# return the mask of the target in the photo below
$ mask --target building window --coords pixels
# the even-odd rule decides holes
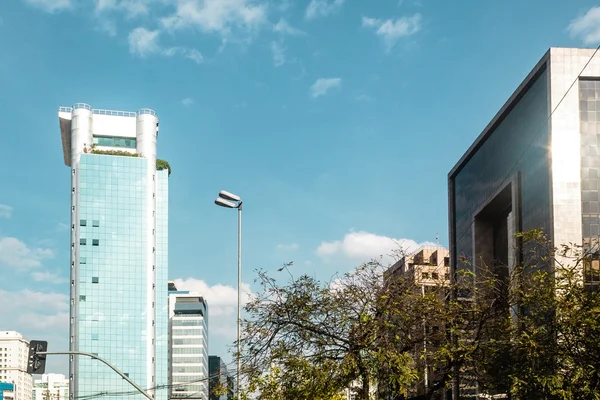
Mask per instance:
[[[80,257],[80,264],[86,264],[86,257]]]
[[[99,227],[99,220],[93,220],[92,222],[92,226],[95,227]]]
[[[94,246],[99,246],[99,239],[93,239],[92,244]]]
[[[96,284],[99,283],[99,277],[92,277],[92,283]]]
[[[429,278],[429,274],[427,272],[423,272],[422,275],[422,279],[427,279]]]
[[[439,277],[438,273],[432,273],[432,279],[436,279],[435,280],[439,279]]]
[[[80,295],[79,297],[79,301],[81,302],[85,302],[86,300],[86,295]]]
[[[136,138],[111,137],[99,136],[94,136],[93,143],[100,146],[117,147],[132,148],[136,148]]]
[[[80,241],[80,245],[86,245],[87,243],[85,238],[81,238]]]
[[[85,219],[81,219],[80,222],[80,226],[85,226],[87,225],[87,221]]]
[[[94,340],[98,340],[98,333],[92,333],[91,335],[91,339]]]

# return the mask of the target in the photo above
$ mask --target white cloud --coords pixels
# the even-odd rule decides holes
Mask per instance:
[[[363,17],[362,22],[363,27],[376,29],[376,34],[381,37],[384,42],[387,51],[390,51],[395,45],[400,38],[413,35],[420,31],[421,27],[421,15],[419,14],[412,15],[414,16],[397,18],[396,20],[388,19],[384,21],[383,20],[367,17]]]
[[[7,205],[0,204],[0,218],[11,218],[12,214],[13,208]]]
[[[202,54],[198,50],[182,47],[170,47],[161,51],[162,54],[170,57],[176,55],[180,55],[185,58],[195,62],[197,64],[202,64],[204,60]]]
[[[41,9],[48,12],[52,13],[64,10],[72,7],[71,0],[24,0],[28,4]]]
[[[311,19],[318,17],[322,17],[330,15],[339,11],[344,4],[345,0],[311,0],[306,10],[306,18]]]
[[[301,30],[290,25],[284,18],[280,18],[280,19],[273,27],[273,31],[284,35],[296,36],[305,35],[305,32]]]
[[[181,104],[187,107],[191,107],[189,106],[193,105],[194,101],[192,98],[187,97],[187,98],[182,99],[181,103],[183,103]]]
[[[0,265],[3,265],[19,269],[26,269],[39,267],[44,259],[53,258],[54,256],[52,250],[45,248],[29,248],[24,242],[12,237],[2,237],[0,240]]]
[[[250,30],[258,28],[266,22],[267,3],[258,3],[252,0],[176,0],[176,10],[174,14],[161,20],[164,27],[170,30],[175,30],[187,28],[197,28],[203,31],[219,33],[223,36],[229,36],[232,30],[240,28]]]
[[[180,55],[187,59],[191,60],[198,64],[203,62],[202,54],[198,50],[182,47],[178,47],[162,48],[158,42],[160,31],[156,29],[152,31],[142,27],[139,27],[132,30],[129,35],[129,49],[131,54],[140,56],[141,57],[146,57],[150,55],[161,55],[169,57],[176,55]]]
[[[108,10],[112,10],[116,8],[117,6],[117,0],[96,0],[96,4],[95,9],[98,12],[100,12]]]
[[[297,243],[292,243],[290,244],[278,244],[277,246],[277,250],[290,251],[294,251],[298,249],[299,247]]]
[[[141,27],[139,27],[134,29],[130,32],[128,40],[130,53],[144,57],[150,54],[154,54],[160,52],[160,47],[158,44],[158,37],[160,33],[158,30],[151,31]]]
[[[600,41],[600,7],[593,7],[586,12],[586,13],[571,21],[570,25],[568,26],[568,30],[571,36],[581,39],[585,45],[598,44]]]
[[[50,293],[38,292],[26,289],[19,291],[7,291],[0,288],[0,304],[5,304],[16,305],[16,307],[0,307],[0,317],[8,314],[12,309],[18,313],[23,312],[49,314],[68,312],[69,305],[68,296],[61,293]],[[0,318],[0,320],[5,320],[4,318]]]
[[[334,88],[339,88],[341,85],[341,78],[318,78],[315,82],[310,88],[311,96],[314,98],[322,96],[326,94],[330,90]]]
[[[206,299],[208,304],[210,317],[219,316],[226,316],[235,315],[237,308],[237,289],[231,286],[219,284],[209,286],[205,281],[192,278],[184,279],[175,279],[176,286],[180,290],[185,290],[199,293]],[[251,292],[249,284],[242,283],[242,306],[247,303]]]
[[[381,257],[384,262],[390,262],[394,261],[394,254],[414,252],[422,246],[435,246],[435,243],[431,242],[418,243],[410,239],[397,239],[378,235],[363,231],[351,231],[345,235],[343,239],[328,242],[326,241],[322,242],[317,249],[317,255],[323,258],[341,257],[359,262],[364,262],[373,259],[378,259]]]
[[[128,18],[133,18],[137,16],[149,14],[149,0],[96,0],[95,12],[99,13],[113,11],[121,12]]]
[[[35,339],[48,340],[50,349],[55,351],[68,350],[69,324],[69,296],[61,293],[48,293],[29,290],[11,291],[0,289],[0,319],[3,323],[2,329],[14,330],[20,333],[28,340]],[[60,373],[68,373],[68,357],[49,357],[47,363],[47,370]]]
[[[277,67],[281,66],[286,63],[285,52],[285,48],[283,44],[276,41],[272,41],[271,44],[271,50],[273,58],[273,63],[275,67]]]
[[[53,284],[59,284],[67,282],[67,279],[66,279],[62,277],[57,274],[47,271],[39,272],[41,271],[36,271],[31,274],[31,275],[34,281],[39,282],[47,282]]]

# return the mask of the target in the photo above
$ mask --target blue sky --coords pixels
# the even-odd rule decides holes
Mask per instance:
[[[225,346],[235,336],[236,212],[217,208],[212,202],[221,188],[241,195],[244,201],[244,282],[252,283],[255,268],[275,269],[293,259],[295,272],[310,272],[325,277],[349,269],[368,258],[387,253],[394,245],[390,238],[406,239],[405,244],[436,241],[447,245],[447,173],[549,46],[596,46],[600,40],[600,8],[592,1],[435,2],[426,0],[295,0],[7,0],[0,2],[0,116],[2,120],[0,154],[0,329],[19,330],[31,338],[48,338],[54,350],[67,347],[69,171],[63,162],[56,107],[84,101],[96,108],[132,110],[148,107],[156,110],[162,123],[157,152],[173,166],[170,182],[170,279],[186,279],[185,287],[207,292],[212,311],[210,353],[225,354]],[[50,370],[66,373],[66,360],[50,360]]]

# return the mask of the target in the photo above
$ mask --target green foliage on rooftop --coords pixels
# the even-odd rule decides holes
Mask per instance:
[[[162,170],[167,169],[170,176],[171,172],[171,167],[168,161],[156,158],[156,169],[158,170]]]
[[[136,153],[132,153],[124,151],[116,150],[100,150],[93,148],[91,150],[91,154],[108,155],[117,156],[138,157],[140,157],[140,155]]]

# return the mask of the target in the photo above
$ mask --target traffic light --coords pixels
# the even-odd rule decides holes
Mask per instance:
[[[42,374],[45,372],[46,358],[46,354],[37,354],[43,352],[47,352],[48,341],[40,341],[32,340],[30,343],[27,369],[27,373],[32,374]]]

